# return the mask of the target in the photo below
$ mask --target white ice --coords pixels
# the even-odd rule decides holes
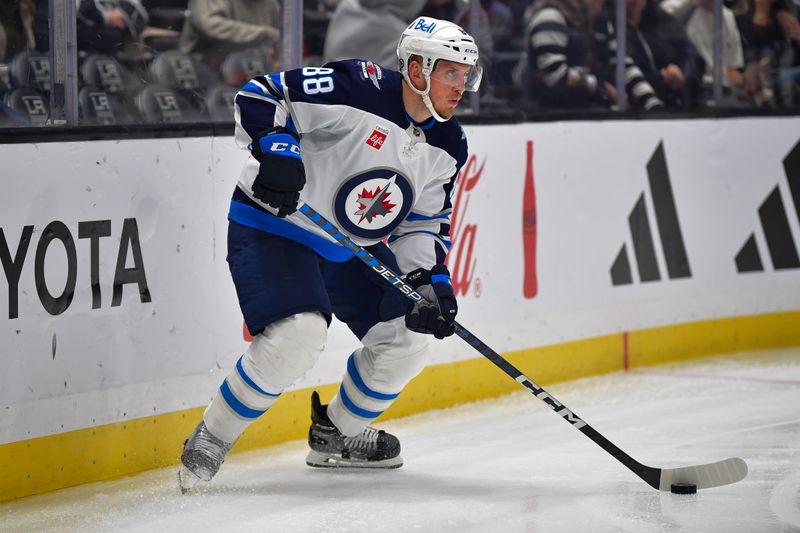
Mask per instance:
[[[734,355],[613,374],[550,386],[547,390],[630,455],[649,466],[666,467],[705,463],[740,456],[750,465],[744,481],[687,496],[655,491],[524,390],[501,398],[386,422],[380,425],[401,437],[405,465],[397,471],[350,472],[312,469],[304,465],[306,443],[299,442],[231,456],[215,480],[192,495],[179,495],[173,467],[118,480],[82,486],[0,505],[0,531],[71,531],[212,532],[228,531],[421,532],[720,532],[800,532],[800,349],[785,349]],[[535,380],[536,369],[523,369]],[[499,371],[487,361],[486,372]]]

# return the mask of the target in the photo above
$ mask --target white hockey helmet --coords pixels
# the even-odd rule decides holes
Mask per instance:
[[[446,121],[435,110],[429,97],[430,79],[439,60],[444,60],[471,66],[463,79],[464,90],[473,92],[478,90],[482,76],[482,67],[478,65],[479,51],[474,38],[453,22],[426,17],[419,17],[409,25],[401,35],[397,48],[400,71],[410,88],[422,97],[427,108],[438,121]],[[408,75],[408,65],[412,56],[421,57],[422,71],[427,83],[424,90],[417,89],[411,82]],[[448,84],[447,79],[435,78]],[[456,80],[459,85],[463,80]]]

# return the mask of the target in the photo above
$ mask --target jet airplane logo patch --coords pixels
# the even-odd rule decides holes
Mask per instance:
[[[359,224],[366,219],[367,223],[371,223],[376,216],[385,216],[391,213],[392,209],[397,205],[392,203],[387,199],[391,195],[390,188],[396,181],[396,174],[390,178],[388,183],[382,187],[379,186],[375,191],[369,191],[364,187],[357,200],[359,208],[354,214],[360,217]]]

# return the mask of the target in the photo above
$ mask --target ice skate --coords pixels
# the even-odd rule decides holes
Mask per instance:
[[[185,493],[202,481],[209,482],[217,472],[232,447],[232,443],[226,443],[211,434],[202,420],[185,442],[183,452],[181,457],[182,465],[178,473],[178,480],[182,493]]]
[[[401,467],[403,463],[400,453],[400,443],[396,437],[382,430],[366,427],[358,436],[346,437],[340,433],[327,416],[326,406],[321,405],[318,393],[315,390],[312,394],[312,422],[309,432],[309,445],[311,449],[306,459],[308,465],[314,467],[343,468],[367,468],[392,469]]]

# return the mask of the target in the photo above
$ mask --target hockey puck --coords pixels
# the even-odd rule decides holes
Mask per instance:
[[[671,492],[675,494],[695,494],[697,491],[697,485],[690,483],[672,483],[671,486]]]

